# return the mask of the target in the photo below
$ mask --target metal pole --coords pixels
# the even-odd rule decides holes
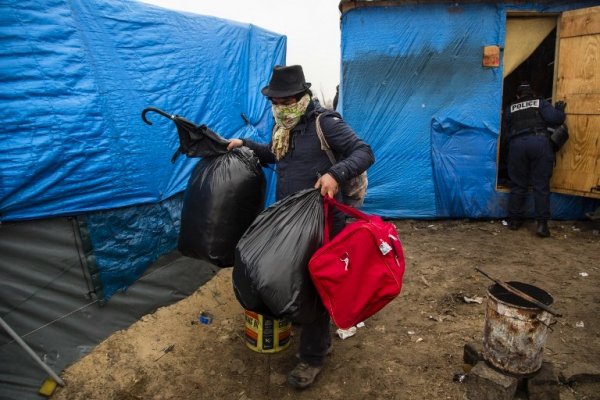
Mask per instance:
[[[0,317],[0,324],[10,335],[30,356],[61,386],[66,386],[63,380],[39,358],[39,357],[21,338],[17,333],[13,331],[11,327]]]

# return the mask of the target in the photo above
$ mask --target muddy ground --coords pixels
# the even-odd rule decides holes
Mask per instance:
[[[473,269],[477,267],[502,280],[527,282],[548,291],[555,299],[553,307],[564,314],[553,327],[546,344],[543,360],[552,362],[558,373],[575,363],[584,369],[598,370],[600,366],[600,239],[597,226],[588,221],[551,221],[552,238],[544,239],[535,238],[533,222],[516,232],[510,231],[499,221],[425,221],[403,220],[395,222],[406,254],[406,271],[401,295],[380,312],[368,320],[355,336],[343,340],[335,335],[333,352],[314,386],[302,392],[287,387],[285,374],[295,366],[298,334],[295,329],[290,348],[275,354],[260,354],[247,348],[243,339],[244,322],[243,311],[231,290],[231,269],[223,269],[190,297],[146,316],[126,330],[115,333],[61,375],[68,385],[57,390],[52,399],[231,399],[235,400],[284,399],[463,399],[467,384],[453,382],[453,376],[463,371],[463,348],[466,343],[482,340],[487,288],[491,282]],[[560,387],[561,399],[600,399],[600,384],[589,379]],[[209,311],[215,316],[211,325],[199,324],[198,317],[201,311]],[[483,304],[464,302],[465,297],[483,297]],[[163,352],[172,345],[172,352]]]

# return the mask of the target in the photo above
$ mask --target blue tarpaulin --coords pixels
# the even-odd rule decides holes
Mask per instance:
[[[272,124],[270,105],[259,89],[267,84],[273,65],[285,63],[286,37],[254,26],[206,16],[176,12],[132,1],[106,0],[42,1],[14,1],[3,1],[0,10],[0,113],[2,124],[0,147],[0,221],[14,221],[61,216],[81,216],[92,248],[88,255],[97,293],[104,300],[134,282],[154,260],[176,246],[181,206],[181,194],[197,161],[180,156],[174,164],[170,160],[179,145],[176,127],[170,120],[156,114],[148,114],[152,127],[141,120],[142,109],[152,106],[207,126],[224,137],[248,137],[267,142]]]
[[[344,117],[351,125],[374,149],[376,162],[369,170],[369,188],[364,208],[368,212],[394,218],[408,217],[425,218],[496,218],[506,216],[508,194],[496,191],[497,147],[500,126],[503,77],[501,68],[482,68],[482,48],[491,44],[504,45],[507,10],[524,10],[554,13],[595,3],[557,2],[553,4],[523,4],[513,5],[487,2],[478,4],[452,3],[373,6],[352,9],[344,13],[342,20],[342,79],[341,104]],[[552,216],[559,219],[579,219],[598,202],[580,197],[551,194]]]
[[[155,125],[149,126],[141,122],[140,113],[145,107],[154,106],[197,123],[203,123],[224,137],[246,136],[255,131],[269,133],[270,106],[259,90],[268,82],[272,65],[285,63],[286,37],[248,24],[242,24],[211,17],[175,12],[131,1],[82,0],[60,1],[15,1],[2,2],[0,20],[0,79],[2,83],[0,106],[2,129],[0,144],[0,219],[14,220],[66,215],[162,201],[184,190],[195,161],[180,157],[174,165],[170,161],[178,143],[175,127],[169,120],[159,116],[148,115]],[[253,127],[245,125],[240,113],[248,117]]]

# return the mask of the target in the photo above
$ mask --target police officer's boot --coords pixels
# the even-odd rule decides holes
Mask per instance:
[[[543,220],[539,220],[538,222],[537,220],[537,228],[536,233],[538,237],[542,237],[543,238],[548,237],[550,236],[550,232],[548,226],[547,221]]]
[[[515,218],[511,218],[509,221],[508,228],[515,231],[519,229],[523,224],[523,222],[521,219]]]

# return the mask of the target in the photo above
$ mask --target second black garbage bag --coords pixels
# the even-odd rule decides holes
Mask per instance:
[[[219,156],[203,158],[196,166],[191,176],[185,193],[181,216],[181,225],[178,246],[179,251],[186,256],[207,260],[221,267],[233,266],[235,247],[244,233],[264,206],[266,181],[257,158],[249,148],[242,147]]]
[[[187,256],[207,260],[220,267],[233,266],[235,247],[245,231],[264,207],[266,184],[266,180],[258,159],[251,150],[245,147],[227,151],[228,141],[224,139],[204,125],[197,125],[178,115],[171,115],[155,107],[148,107],[142,111],[142,118],[148,125],[153,124],[145,117],[148,112],[157,113],[172,120],[176,124],[180,145],[172,159],[173,163],[179,154],[183,154],[190,158],[202,157],[193,171],[187,185],[181,215],[181,225],[178,242],[178,251]]]
[[[317,189],[307,189],[291,195],[275,203],[259,214],[240,240],[235,250],[235,262],[232,276],[235,295],[240,303],[245,309],[271,316],[278,319],[287,319],[299,323],[311,322],[316,315],[319,298],[308,272],[308,262],[315,251],[322,245],[324,219],[322,197]]]

